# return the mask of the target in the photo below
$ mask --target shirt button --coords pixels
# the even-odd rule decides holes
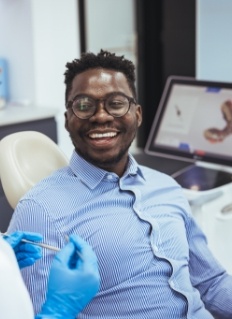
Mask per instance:
[[[111,175],[107,175],[107,179],[110,180],[114,179],[113,178],[113,176]]]
[[[171,280],[169,283],[171,288],[174,288],[175,286],[174,282]]]
[[[155,245],[153,245],[153,251],[157,253],[159,250],[159,248]]]

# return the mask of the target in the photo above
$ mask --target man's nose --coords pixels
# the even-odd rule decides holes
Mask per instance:
[[[97,107],[95,114],[89,119],[92,122],[96,121],[100,122],[113,121],[114,119],[114,117],[107,112],[104,106],[104,101],[99,101]]]

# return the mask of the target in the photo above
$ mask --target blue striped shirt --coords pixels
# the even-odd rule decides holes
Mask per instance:
[[[83,319],[129,319],[180,319],[184,318],[199,319],[208,319],[213,318],[211,313],[219,315],[220,319],[232,317],[232,279],[214,258],[208,249],[205,237],[194,221],[188,204],[179,185],[169,176],[154,170],[138,165],[130,155],[127,170],[120,179],[116,174],[105,171],[90,164],[74,152],[68,167],[62,168],[40,182],[21,199],[13,215],[8,231],[24,230],[42,233],[46,243],[60,247],[65,245],[65,235],[78,234],[91,244],[98,257],[101,280],[100,291],[87,307],[77,317]],[[40,309],[44,299],[49,270],[54,252],[44,249],[42,258],[34,266],[21,270],[33,302],[36,314]]]

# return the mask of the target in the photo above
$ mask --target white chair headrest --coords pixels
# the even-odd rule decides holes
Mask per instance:
[[[0,175],[2,186],[8,201],[12,208],[15,208],[20,198],[33,186],[42,179],[61,167],[66,166],[68,162],[67,158],[54,141],[53,141],[47,136],[39,132],[33,131],[25,131],[11,134],[3,138],[0,142]]]

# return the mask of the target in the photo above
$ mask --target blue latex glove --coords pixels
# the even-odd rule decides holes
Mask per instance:
[[[43,305],[41,313],[36,316],[36,319],[51,318],[74,319],[91,300],[99,290],[100,279],[98,270],[97,259],[95,254],[87,243],[77,235],[72,235],[70,238],[70,242],[56,255],[53,261],[48,282],[47,298],[45,304]],[[77,253],[77,251],[81,253],[81,258]]]
[[[28,243],[23,242],[20,240],[24,239],[32,241],[38,242],[42,240],[42,235],[37,233],[27,232],[17,231],[13,233],[3,236],[4,239],[10,244],[14,251],[20,268],[23,268],[31,265],[42,256],[42,248]]]

